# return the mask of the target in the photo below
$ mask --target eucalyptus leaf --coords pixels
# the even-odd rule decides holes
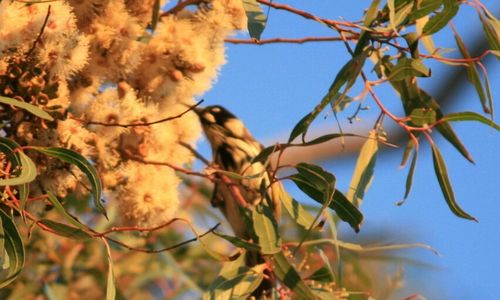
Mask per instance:
[[[267,18],[258,2],[254,0],[243,0],[243,7],[246,13],[248,21],[248,24],[247,24],[250,36],[255,39],[259,40],[266,26]]]
[[[256,236],[257,241],[256,241],[261,248],[261,254],[267,255],[277,253],[281,250],[281,239],[279,235],[278,226],[272,211],[268,205],[263,202],[253,208],[252,209],[252,220],[254,232]]]
[[[456,215],[462,218],[472,220],[477,222],[477,219],[462,210],[456,201],[451,183],[449,179],[447,168],[443,158],[439,150],[436,145],[432,144],[433,161],[435,173],[442,191],[444,197],[451,211]]]
[[[467,78],[474,86],[479,97],[482,106],[485,113],[492,113],[493,100],[492,99],[490,93],[485,91],[485,89],[482,84],[479,73],[474,62],[468,62],[466,69],[467,73]],[[454,32],[455,39],[460,52],[465,59],[472,58],[464,43],[460,37],[457,32]]]
[[[286,286],[296,293],[299,299],[314,299],[316,298],[314,294],[310,288],[304,281],[293,267],[288,261],[283,253],[280,252],[273,255],[271,259],[274,269],[274,273],[279,280]]]
[[[437,32],[447,25],[450,20],[457,14],[459,7],[459,3],[455,0],[443,0],[443,7],[442,11],[434,15],[430,19],[424,27],[422,33],[424,35],[429,35],[433,34]]]
[[[410,77],[429,77],[431,74],[430,70],[423,64],[421,60],[417,59],[407,58],[401,58],[396,65],[392,71],[388,79],[396,81],[404,79]]]
[[[11,98],[0,96],[0,103],[1,103],[18,107],[23,109],[36,116],[49,121],[53,121],[54,120],[52,116],[40,108],[34,105],[18,100]]]
[[[465,111],[467,112],[451,113],[445,116],[443,116],[442,120],[445,121],[453,122],[462,121],[476,121],[487,125],[493,128],[498,131],[500,130],[500,125],[497,124],[491,120],[477,113],[473,112],[469,112]]]
[[[434,110],[425,108],[417,108],[412,111],[410,116],[412,123],[416,125],[417,126],[423,126],[433,124],[436,122],[436,113]]]
[[[61,223],[47,219],[43,219],[37,222],[51,229],[57,234],[64,237],[76,240],[87,240],[92,238],[92,236],[83,230],[79,228],[71,226]]]
[[[0,208],[0,215],[3,235],[0,238],[3,239],[4,251],[1,255],[5,259],[6,255],[8,258],[8,263],[4,262],[0,268],[2,268],[0,275],[0,289],[6,286],[16,279],[23,269],[25,258],[25,252],[22,240],[15,224],[11,217]],[[3,269],[6,265],[8,269]]]
[[[6,159],[11,162],[11,178],[6,178],[0,179],[0,186],[23,185],[28,183],[32,181],[36,178],[37,174],[36,166],[30,158],[26,154],[21,151],[16,151],[21,148],[14,140],[4,137],[0,137],[0,151],[6,155]]]
[[[373,179],[374,169],[376,161],[376,157],[378,152],[378,147],[377,134],[375,130],[372,130],[369,134],[368,138],[362,147],[356,164],[347,195],[347,198],[355,205],[359,207],[367,190],[369,187]]]
[[[96,207],[103,215],[107,217],[105,209],[101,202],[102,188],[102,184],[97,171],[94,166],[87,161],[87,159],[80,154],[72,150],[64,148],[50,147],[32,147],[30,148],[46,155],[54,157],[60,159],[60,160],[74,165],[77,167],[87,176],[92,187],[92,194],[94,199],[94,203]]]

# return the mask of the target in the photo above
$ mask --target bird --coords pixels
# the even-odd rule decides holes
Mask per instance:
[[[214,105],[203,108],[196,107],[192,110],[197,113],[206,137],[211,147],[213,163],[217,169],[234,173],[241,175],[240,179],[231,179],[232,183],[236,184],[240,194],[247,206],[254,207],[263,201],[261,190],[262,181],[267,188],[271,182],[271,173],[264,163],[252,161],[264,148],[251,134],[242,121],[227,109],[219,105]],[[252,238],[252,232],[242,213],[241,205],[230,185],[223,182],[216,182],[211,202],[213,206],[219,208],[231,226],[236,236],[243,239],[248,240]],[[273,189],[278,184],[272,184],[269,193],[270,204],[275,220],[279,221],[281,212],[281,205],[278,197],[272,197]],[[249,268],[265,261],[259,253],[248,251],[246,255],[246,263]],[[252,295],[257,299],[272,288],[273,282],[263,282]]]

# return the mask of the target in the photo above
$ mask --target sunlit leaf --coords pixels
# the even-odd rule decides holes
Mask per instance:
[[[71,226],[61,223],[47,219],[43,219],[38,222],[39,223],[51,229],[57,234],[61,236],[76,240],[86,240],[92,238],[92,236],[86,232],[79,228]]]
[[[0,96],[0,103],[3,103],[9,105],[15,106],[23,109],[36,116],[46,120],[52,121],[54,120],[52,116],[40,108],[36,106],[26,102],[21,101],[11,98]]]
[[[243,7],[246,13],[248,20],[248,29],[251,37],[256,39],[260,39],[263,32],[266,26],[267,18],[258,2],[254,0],[243,0]]]
[[[114,271],[114,266],[109,247],[106,244],[107,248],[108,268],[108,272],[106,288],[106,300],[115,300],[116,296],[115,278]]]
[[[24,248],[21,237],[14,222],[10,216],[2,210],[0,208],[0,214],[2,229],[2,236],[0,237],[3,241],[4,250],[1,255],[4,259],[3,263],[0,267],[1,268],[0,277],[0,289],[3,288],[15,280],[22,270],[24,265],[25,255]]]
[[[297,224],[301,226],[306,230],[307,230],[313,226],[314,218],[298,201],[293,198],[284,190],[282,186],[280,186],[280,193],[279,198],[283,206],[288,213],[292,220]]]
[[[451,183],[448,176],[448,172],[443,158],[437,146],[432,144],[433,161],[435,173],[446,201],[451,211],[456,215],[462,218],[473,220],[477,222],[477,219],[462,210],[456,201]]]
[[[416,32],[420,37],[421,35],[420,40],[424,46],[427,51],[431,54],[438,55],[435,50],[437,50],[432,37],[433,36],[429,35],[422,36],[423,29],[430,19],[428,15],[423,17],[416,20]]]
[[[458,113],[451,113],[445,116],[443,116],[442,120],[443,120],[451,122],[462,121],[476,121],[487,125],[497,130],[500,130],[500,125],[497,124],[491,120],[477,113],[473,112],[460,112]]]
[[[205,300],[214,300],[247,299],[260,284],[264,277],[263,271],[265,267],[265,264],[257,265],[251,268],[247,267],[245,263],[246,255],[242,255],[233,261],[224,263],[222,268],[217,278],[213,281],[208,290],[204,293],[203,298]]]
[[[11,178],[4,178],[0,179],[0,186],[4,186],[21,185],[28,183],[32,181],[36,178],[37,174],[36,166],[32,160],[25,154],[21,151],[14,151],[21,147],[14,141],[8,138],[0,137],[0,151],[6,155],[7,160],[11,162]]]
[[[331,140],[342,137],[363,137],[355,134],[347,133],[335,133],[333,134],[327,134],[319,137],[307,142],[301,143],[294,143],[280,144],[267,147],[260,152],[252,161],[252,163],[262,162],[262,163],[268,160],[269,156],[275,152],[291,147],[302,147],[311,146],[319,144],[324,143]]]
[[[438,13],[431,17],[430,19],[424,27],[422,31],[422,35],[429,35],[433,34],[437,32],[447,25],[450,20],[457,14],[459,7],[457,0],[443,0],[443,4],[444,6],[441,12]]]
[[[371,2],[370,6],[366,12],[364,20],[364,25],[367,26],[371,26],[372,22],[376,19],[380,2],[382,1],[380,0],[375,0]]]
[[[276,220],[275,219],[272,211],[269,206],[264,203],[261,203],[252,209],[253,228],[257,239],[256,243],[257,242],[261,248],[261,254],[273,254],[281,251],[281,240],[280,238]]]
[[[102,187],[100,178],[94,166],[87,161],[87,159],[80,154],[72,150],[64,148],[48,147],[32,147],[30,148],[49,156],[55,157],[63,161],[74,165],[77,167],[87,176],[92,187],[92,194],[94,199],[94,203],[96,207],[102,214],[106,216],[106,212],[104,207],[101,202]]]
[[[375,130],[370,131],[369,138],[368,138],[361,149],[356,165],[351,181],[347,197],[354,205],[359,206],[362,202],[363,198],[373,179],[374,170],[378,148],[377,134]]]
[[[298,297],[298,299],[316,299],[315,295],[302,279],[298,273],[288,261],[285,256],[282,252],[273,255],[271,261],[273,262],[274,272],[276,276],[282,283],[293,291]]]

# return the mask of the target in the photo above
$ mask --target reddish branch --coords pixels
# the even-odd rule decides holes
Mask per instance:
[[[273,38],[257,40],[258,39],[243,39],[229,38],[225,39],[225,42],[235,44],[249,44],[260,45],[276,43],[292,43],[301,44],[311,42],[325,42],[338,41],[342,41],[342,37],[305,37],[303,38]],[[345,37],[349,40],[357,40],[358,36],[356,35]]]

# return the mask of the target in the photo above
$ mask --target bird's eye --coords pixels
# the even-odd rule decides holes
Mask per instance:
[[[218,107],[214,107],[210,110],[213,112],[217,113],[221,111],[222,110]]]

